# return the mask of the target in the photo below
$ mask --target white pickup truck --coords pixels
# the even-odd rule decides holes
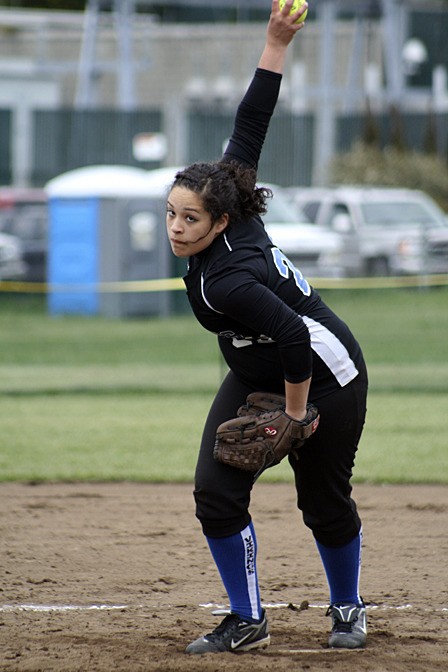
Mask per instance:
[[[292,204],[285,191],[279,185],[267,185],[272,190],[273,198],[268,201],[268,212],[262,216],[267,231],[272,240],[284,253],[306,278],[329,277],[338,277],[342,276],[341,263],[343,252],[343,243],[342,238],[338,233],[331,231],[326,228],[312,223],[303,211],[299,207]]]
[[[428,195],[416,190],[354,186],[341,186],[326,189],[312,188],[293,188],[288,191],[294,201],[316,225],[337,233],[343,238],[343,253],[342,264],[346,276],[368,275],[394,275],[448,273],[448,223],[446,215]]]

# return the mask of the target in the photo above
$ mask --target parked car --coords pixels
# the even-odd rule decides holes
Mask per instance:
[[[273,193],[273,198],[268,201],[268,212],[262,217],[267,231],[272,240],[301,272],[306,277],[337,277],[341,276],[342,240],[340,235],[325,228],[312,223],[303,210],[296,204],[291,202],[285,190],[277,185],[267,184]]]
[[[46,282],[47,249],[48,245],[47,234],[48,215],[47,206],[47,196],[43,189],[25,189],[10,187],[0,187],[0,232],[16,236],[21,242],[23,258],[26,267],[23,280],[33,282]]]
[[[273,241],[299,270],[306,277],[338,277],[341,273],[342,240],[338,234],[322,227],[314,225],[302,211],[290,199],[283,188],[277,185],[263,183],[263,186],[269,187],[273,193],[273,198],[268,200],[268,211],[262,218],[266,226],[266,230]],[[165,198],[167,188],[171,183],[179,167],[157,169],[148,171],[148,195],[158,195]]]
[[[365,275],[376,276],[448,272],[448,223],[445,214],[429,196],[418,190],[356,186],[341,186],[326,189],[312,188],[289,189],[288,193],[296,203],[315,224],[338,233],[343,238],[343,250],[342,261],[344,273],[349,276]]]

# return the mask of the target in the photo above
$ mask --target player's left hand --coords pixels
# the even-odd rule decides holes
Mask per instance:
[[[316,431],[320,418],[318,410],[314,405],[308,404],[305,418],[299,421],[288,416],[281,407],[268,412],[256,413],[241,416],[223,423],[218,427],[213,457],[222,463],[254,473],[254,479],[258,477],[265,469],[278,463],[293,450],[297,448]]]

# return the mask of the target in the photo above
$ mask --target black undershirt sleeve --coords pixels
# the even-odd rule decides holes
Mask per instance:
[[[256,169],[272,115],[278,98],[282,78],[281,74],[258,68],[257,69],[251,83],[237,110],[233,132],[223,157],[222,161],[236,161]]]

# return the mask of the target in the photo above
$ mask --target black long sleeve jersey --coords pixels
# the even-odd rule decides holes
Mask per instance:
[[[190,258],[187,274],[184,279],[191,307],[201,325],[218,336],[221,350],[230,369],[254,388],[269,390],[282,388],[285,380],[297,384],[312,375],[310,400],[318,399],[347,384],[356,377],[363,364],[362,350],[345,323],[333,313],[299,271],[270,239],[259,216],[255,216],[246,221],[233,222],[203,252]],[[278,97],[281,75],[258,68],[247,92],[239,106],[232,135],[222,161],[237,161],[256,168],[271,117]]]

